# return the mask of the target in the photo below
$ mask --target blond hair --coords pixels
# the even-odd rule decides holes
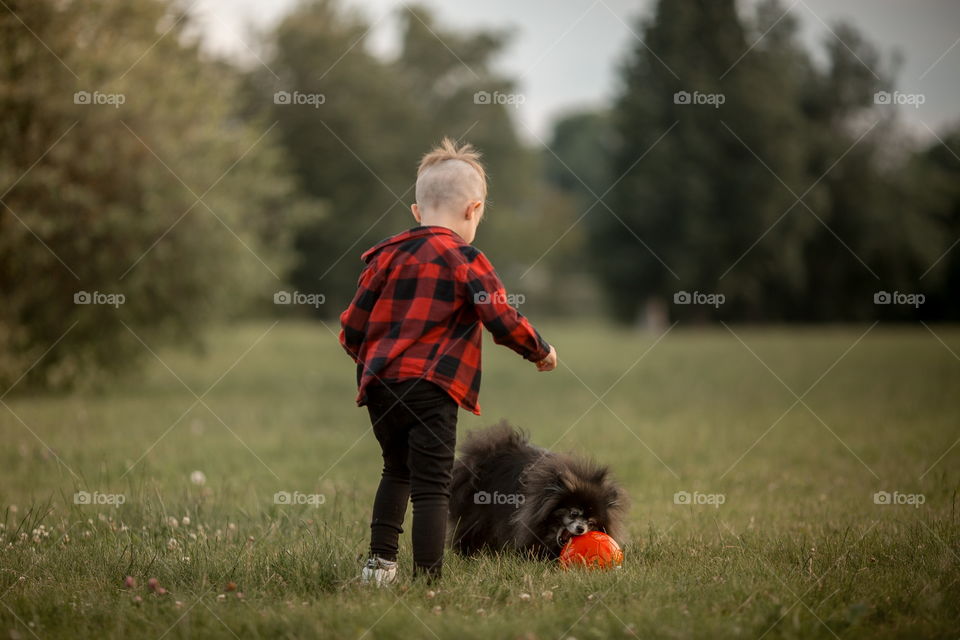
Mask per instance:
[[[471,144],[467,143],[458,147],[455,141],[448,137],[444,137],[440,144],[422,157],[417,171],[416,198],[418,205],[422,208],[443,208],[447,206],[458,206],[472,199],[478,198],[482,200],[486,198],[487,188],[485,169],[480,161],[481,155]]]

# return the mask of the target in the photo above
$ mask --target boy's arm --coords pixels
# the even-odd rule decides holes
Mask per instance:
[[[507,293],[492,265],[482,253],[478,252],[474,260],[465,265],[466,285],[470,303],[474,306],[483,324],[492,335],[495,343],[509,347],[531,362],[540,362],[550,355],[551,347],[540,335],[523,315],[507,302]]]
[[[375,270],[369,266],[362,271],[359,279],[357,292],[347,309],[340,316],[341,329],[339,339],[341,345],[354,361],[358,361],[360,348],[365,337],[368,319],[379,294],[379,288],[375,282]]]

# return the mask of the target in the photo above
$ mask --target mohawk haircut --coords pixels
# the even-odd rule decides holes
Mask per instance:
[[[457,207],[474,199],[485,199],[487,194],[486,173],[480,161],[481,155],[470,143],[457,147],[455,141],[445,136],[439,145],[423,156],[418,167],[416,187],[416,199],[419,206],[426,209]]]

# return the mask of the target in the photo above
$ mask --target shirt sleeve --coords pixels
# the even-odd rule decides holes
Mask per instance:
[[[340,344],[355,362],[359,361],[360,349],[366,334],[368,320],[373,307],[379,296],[379,284],[375,269],[370,265],[363,270],[359,279],[357,292],[347,309],[340,316],[341,330],[339,336]]]
[[[540,335],[523,315],[508,303],[508,295],[494,268],[484,254],[477,252],[476,257],[464,266],[463,270],[468,298],[468,303],[473,305],[482,323],[491,334],[495,343],[509,347],[529,361],[537,362],[547,357],[550,351],[550,346]]]

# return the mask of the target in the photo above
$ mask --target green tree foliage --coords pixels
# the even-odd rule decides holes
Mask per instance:
[[[728,302],[718,311],[696,305],[672,307],[678,317],[717,315],[757,320],[834,320],[874,316],[873,292],[914,284],[929,256],[930,221],[910,207],[908,187],[901,176],[904,155],[894,148],[894,121],[874,104],[874,94],[893,85],[875,50],[850,28],[840,25],[827,40],[826,63],[818,66],[799,43],[796,20],[776,1],[761,2],[752,21],[740,18],[733,0],[699,0],[681,3],[659,1],[654,17],[640,25],[641,39],[622,70],[622,90],[615,109],[615,125],[620,144],[612,159],[612,180],[621,179],[609,200],[616,215],[591,215],[592,247],[613,313],[622,320],[632,320],[649,296],[669,300],[676,291],[723,292]]]
[[[540,153],[543,174],[539,197],[539,229],[548,231],[533,234],[534,243],[538,250],[535,264],[527,269],[531,280],[540,283],[542,292],[554,291],[561,294],[541,296],[552,303],[545,310],[555,313],[575,314],[594,313],[600,299],[595,276],[596,265],[589,258],[586,217],[609,215],[604,209],[605,204],[601,197],[610,187],[609,166],[610,157],[615,147],[615,135],[607,111],[582,110],[565,114],[555,121],[547,147]]]
[[[957,294],[960,289],[960,126],[955,126],[913,157],[909,168],[908,177],[911,186],[910,193],[916,196],[910,206],[915,216],[929,216],[934,222],[937,232],[927,239],[929,261],[924,266],[920,281],[929,292],[929,298],[924,310],[930,318],[960,319],[960,298]]]
[[[918,291],[920,274],[935,257],[930,255],[937,232],[929,217],[915,207],[916,194],[905,179],[904,167],[909,158],[909,149],[899,141],[892,110],[875,105],[875,92],[892,89],[892,80],[881,71],[879,54],[850,27],[839,24],[825,42],[828,62],[824,70],[811,76],[803,92],[806,152],[810,185],[817,181],[806,206],[796,212],[813,220],[812,233],[803,243],[804,285],[793,301],[782,300],[783,318],[823,320],[906,316],[909,308],[900,306],[878,308],[872,303],[875,291]]]
[[[546,181],[557,189],[575,196],[579,205],[586,209],[593,205],[597,199],[610,185],[609,159],[615,147],[615,140],[609,116],[605,111],[578,111],[559,118],[554,124],[550,147],[552,153],[545,153],[544,160]]]
[[[282,214],[294,208],[293,183],[284,176],[280,156],[263,135],[268,127],[252,127],[236,118],[237,75],[221,64],[202,61],[195,44],[185,36],[188,20],[168,2],[10,0],[0,14],[0,163],[0,381],[3,389],[29,371],[19,384],[67,385],[105,370],[120,370],[149,354],[140,339],[152,348],[169,341],[198,343],[205,322],[250,295],[267,296],[285,267],[281,259],[287,225]],[[124,295],[123,305],[74,304],[79,292]]]
[[[328,302],[318,312],[331,315],[342,307],[355,290],[361,251],[387,235],[415,225],[408,208],[414,200],[415,173],[419,157],[446,135],[475,144],[484,154],[491,181],[487,218],[480,232],[480,240],[493,256],[516,256],[523,243],[511,221],[533,206],[527,201],[535,165],[516,137],[508,104],[475,102],[477,91],[509,93],[511,84],[491,70],[491,61],[505,44],[505,34],[492,32],[460,33],[443,28],[421,7],[401,8],[401,49],[394,59],[385,60],[369,51],[364,38],[371,25],[356,13],[348,12],[337,0],[307,0],[295,8],[270,36],[266,66],[251,73],[247,89],[249,108],[275,122],[301,188],[328,205],[330,215],[297,233],[296,262],[289,277],[299,290],[325,293]],[[274,97],[276,91],[323,96],[321,104],[276,104]]]

